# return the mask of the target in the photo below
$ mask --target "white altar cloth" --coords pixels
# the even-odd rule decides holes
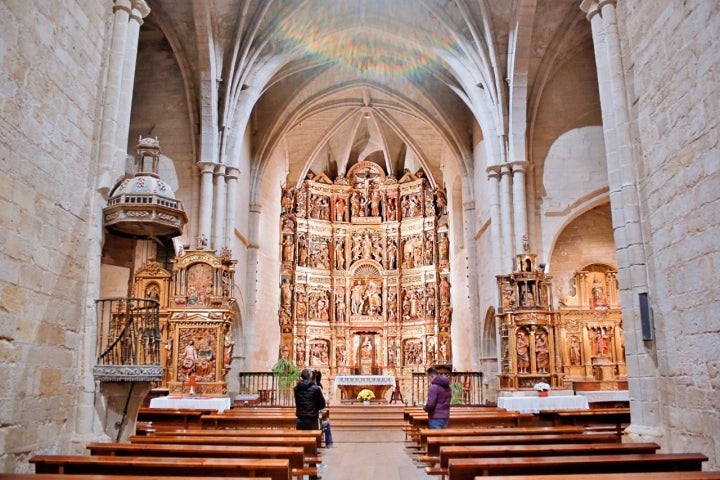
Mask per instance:
[[[339,386],[348,385],[384,385],[395,386],[395,377],[391,375],[336,375],[334,382],[334,386],[336,390]]]
[[[228,397],[190,397],[168,396],[164,396],[151,399],[150,404],[150,408],[164,408],[187,409],[215,409],[221,412],[231,408],[231,399]]]
[[[499,397],[497,403],[498,408],[504,408],[509,411],[517,411],[523,413],[537,413],[541,410],[558,410],[581,409],[589,409],[587,397],[581,395],[563,396],[550,396],[546,397],[529,396],[515,397]]]

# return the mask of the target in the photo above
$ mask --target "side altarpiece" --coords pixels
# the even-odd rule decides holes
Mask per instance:
[[[532,389],[537,382],[548,383],[551,387],[578,390],[627,390],[627,377],[621,309],[619,304],[616,271],[604,265],[591,265],[574,273],[570,295],[561,293],[557,310],[553,308],[551,276],[544,273],[544,268],[537,268],[535,254],[517,254],[514,273],[496,277],[502,305],[497,312],[501,357],[500,388],[504,390]]]
[[[398,180],[375,163],[364,161],[356,164],[344,175],[332,180],[324,174],[309,173],[300,186],[283,188],[281,200],[280,239],[281,265],[279,323],[281,331],[280,357],[292,359],[298,365],[318,369],[328,376],[339,374],[381,374],[409,375],[433,364],[452,364],[450,331],[451,315],[449,272],[449,243],[445,191],[432,186],[421,170],[414,174],[407,172]]]
[[[162,385],[169,389],[170,394],[185,394],[192,393],[211,396],[222,396],[227,394],[226,375],[230,367],[234,344],[230,330],[235,317],[235,299],[233,295],[234,275],[236,260],[232,260],[230,249],[223,249],[218,256],[215,251],[206,249],[206,240],[201,237],[195,250],[180,249],[173,261],[172,272],[166,271],[158,261],[150,260],[135,273],[134,288],[137,296],[155,299],[160,303],[160,320],[162,348],[161,361],[165,368]]]

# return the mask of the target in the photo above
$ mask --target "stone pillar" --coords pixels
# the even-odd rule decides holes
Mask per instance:
[[[503,164],[500,169],[501,219],[501,244],[504,245],[502,260],[502,271],[506,273],[513,272],[514,258],[514,250],[512,216],[512,197],[511,193],[512,170],[510,164]]]
[[[236,219],[237,211],[237,195],[238,181],[240,170],[235,167],[227,166],[225,171],[226,181],[227,182],[225,227],[224,238],[222,239],[223,245],[230,247],[232,240],[233,231]]]
[[[523,237],[527,238],[527,208],[526,195],[525,172],[528,162],[512,162],[512,169],[513,204],[515,243],[516,249],[513,254],[526,252]]]
[[[258,289],[263,288],[263,280],[258,272],[259,253],[261,205],[252,202],[249,206],[248,234],[249,242],[247,249],[247,273],[246,284],[253,287],[247,288],[247,294],[246,305],[256,305],[258,301]],[[248,318],[243,323],[243,351],[248,352],[256,352],[256,319],[254,309],[248,309]],[[243,369],[253,371],[258,368],[258,364],[256,356],[245,359],[245,364],[241,366]],[[276,352],[279,347],[279,343],[273,346],[268,346],[268,350],[274,348]],[[274,352],[269,355],[273,359]]]
[[[630,377],[637,380],[630,383],[631,395],[631,404],[633,423],[625,432],[629,435],[650,441],[659,439],[661,435],[660,415],[642,413],[656,411],[659,400],[659,388],[656,374],[657,368],[652,352],[645,348],[638,349],[641,330],[637,293],[648,291],[647,262],[641,228],[636,173],[632,150],[632,139],[620,39],[616,20],[615,1],[583,0],[580,7],[586,13],[591,25],[596,60],[605,144],[612,217],[618,264],[618,276],[620,283],[620,301],[622,308],[625,337],[630,348],[626,353]]]
[[[139,34],[140,27],[145,17],[151,12],[144,0],[132,0],[132,8],[127,29],[123,60],[120,96],[115,144],[117,160],[122,166],[127,154],[127,150],[133,91],[134,86]]]
[[[197,162],[201,172],[200,191],[199,218],[199,225],[197,233],[198,237],[205,235],[206,237],[210,235],[212,231],[213,188],[213,173],[215,168],[215,164],[210,162]],[[210,244],[207,248],[213,248],[214,244]]]
[[[214,174],[214,197],[213,220],[213,224],[212,245],[217,249],[228,245],[224,243],[225,233],[226,213],[226,179],[225,175],[226,169],[225,165],[217,165]]]
[[[113,180],[110,176],[112,171],[115,148],[115,140],[118,123],[118,113],[120,106],[120,94],[128,23],[132,6],[130,0],[116,0],[113,9],[113,26],[111,42],[108,60],[108,69],[104,95],[99,151],[99,162],[101,166],[100,171],[99,186],[108,190],[112,187]]]
[[[504,270],[504,263],[503,259],[511,253],[506,252],[506,247],[502,241],[501,213],[499,184],[500,180],[500,170],[499,166],[494,166],[486,169],[488,179],[490,211],[491,225],[490,223],[491,244],[497,247],[497,254],[493,260],[493,270],[495,274],[505,274],[510,272]]]

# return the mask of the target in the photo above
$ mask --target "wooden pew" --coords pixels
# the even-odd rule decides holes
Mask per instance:
[[[613,427],[617,435],[621,436],[625,427],[630,423],[630,408],[618,408],[616,409],[603,409],[575,410],[557,411],[553,412],[554,422],[555,425],[579,425],[587,427]]]
[[[44,474],[36,473],[0,473],[0,480],[207,480],[207,476],[196,477],[186,476],[154,476],[144,475],[140,476],[132,475],[116,475],[94,474],[52,474],[48,473]],[[224,477],[224,480],[273,480],[269,477]]]
[[[203,436],[176,436],[168,435],[166,436],[132,436],[128,439],[131,443],[146,444],[179,444],[202,445],[239,445],[250,446],[254,445],[265,446],[296,446],[303,447],[306,457],[318,457],[318,449],[315,437],[309,436],[300,437],[290,436],[215,436],[211,435]]]
[[[522,445],[498,445],[448,446],[440,448],[439,467],[433,466],[426,467],[426,474],[431,475],[440,475],[442,479],[448,473],[448,464],[451,459],[460,458],[482,458],[505,457],[580,455],[597,455],[641,453],[655,453],[661,447],[655,443],[628,443],[610,442],[612,443],[568,444],[544,444]]]
[[[202,428],[206,429],[211,428],[217,429],[224,428],[291,428],[296,426],[297,420],[295,416],[278,415],[270,414],[266,415],[256,414],[247,415],[233,414],[210,414],[201,416],[200,420]]]
[[[461,427],[466,428],[489,427],[497,426],[510,427],[532,426],[536,421],[536,416],[531,413],[507,412],[498,412],[496,413],[458,413],[450,416],[449,423],[453,428]],[[413,415],[410,419],[410,429],[428,428],[428,420],[427,415]]]
[[[321,430],[297,430],[294,428],[279,428],[267,429],[246,428],[242,429],[180,429],[156,431],[151,433],[151,435],[158,436],[166,436],[170,435],[177,436],[250,436],[264,436],[268,437],[275,436],[298,437],[306,437],[310,436],[316,438],[317,447],[321,447],[322,443],[323,435]]]
[[[37,473],[103,474],[120,475],[148,475],[203,476],[207,477],[218,476],[235,476],[239,475],[268,477],[273,480],[290,480],[291,474],[288,459],[237,459],[215,458],[151,457],[69,455],[37,455],[28,460],[35,466]]]
[[[525,475],[511,476],[512,480],[715,480],[720,479],[720,471],[697,471],[695,472],[646,472],[624,473],[605,473],[574,475]],[[488,476],[476,477],[476,479],[489,480],[508,480],[508,476]]]
[[[292,470],[292,476],[302,479],[303,475],[317,475],[317,467],[306,466],[303,447],[278,447],[253,445],[249,446],[203,445],[171,444],[143,444],[121,443],[91,443],[86,446],[91,455],[118,456],[139,456],[146,457],[155,456],[178,457],[209,457],[232,458],[272,458],[287,459]]]
[[[468,436],[472,435],[477,436],[512,435],[546,435],[569,434],[581,434],[585,432],[584,427],[570,426],[562,426],[560,427],[501,427],[495,428],[491,427],[481,428],[460,428],[450,427],[446,429],[431,429],[425,428],[419,430],[417,441],[422,448],[425,448],[427,444],[427,438],[430,436],[436,437],[457,436]]]
[[[427,457],[439,457],[440,448],[446,446],[492,445],[519,445],[534,444],[557,443],[607,443],[618,442],[616,434],[595,434],[591,435],[583,434],[559,434],[555,435],[522,435],[470,436],[427,437]]]
[[[486,413],[490,414],[495,413],[507,412],[506,408],[501,408],[494,406],[463,406],[451,405],[450,411],[452,416],[453,412],[462,413]],[[406,422],[409,422],[411,416],[414,415],[428,414],[422,408],[421,406],[408,406],[403,409],[403,417]]]
[[[144,407],[139,409],[137,422],[146,423],[151,423],[154,429],[159,426],[165,427],[184,428],[201,428],[200,417],[218,412],[214,409],[178,409],[150,408]]]
[[[555,456],[480,458],[460,458],[450,460],[448,466],[449,480],[474,480],[476,476],[501,475],[517,475],[559,473],[565,474],[651,472],[700,471],[703,463],[708,457],[700,454],[684,453],[685,454],[655,453],[653,454],[635,454],[580,456]]]

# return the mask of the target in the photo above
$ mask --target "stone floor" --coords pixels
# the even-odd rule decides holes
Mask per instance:
[[[428,477],[424,471],[424,466],[414,461],[411,451],[406,448],[405,435],[403,431],[371,430],[347,430],[343,431],[333,431],[334,446],[322,450],[323,463],[319,470],[322,480],[424,480],[430,478],[437,479],[437,477]]]

